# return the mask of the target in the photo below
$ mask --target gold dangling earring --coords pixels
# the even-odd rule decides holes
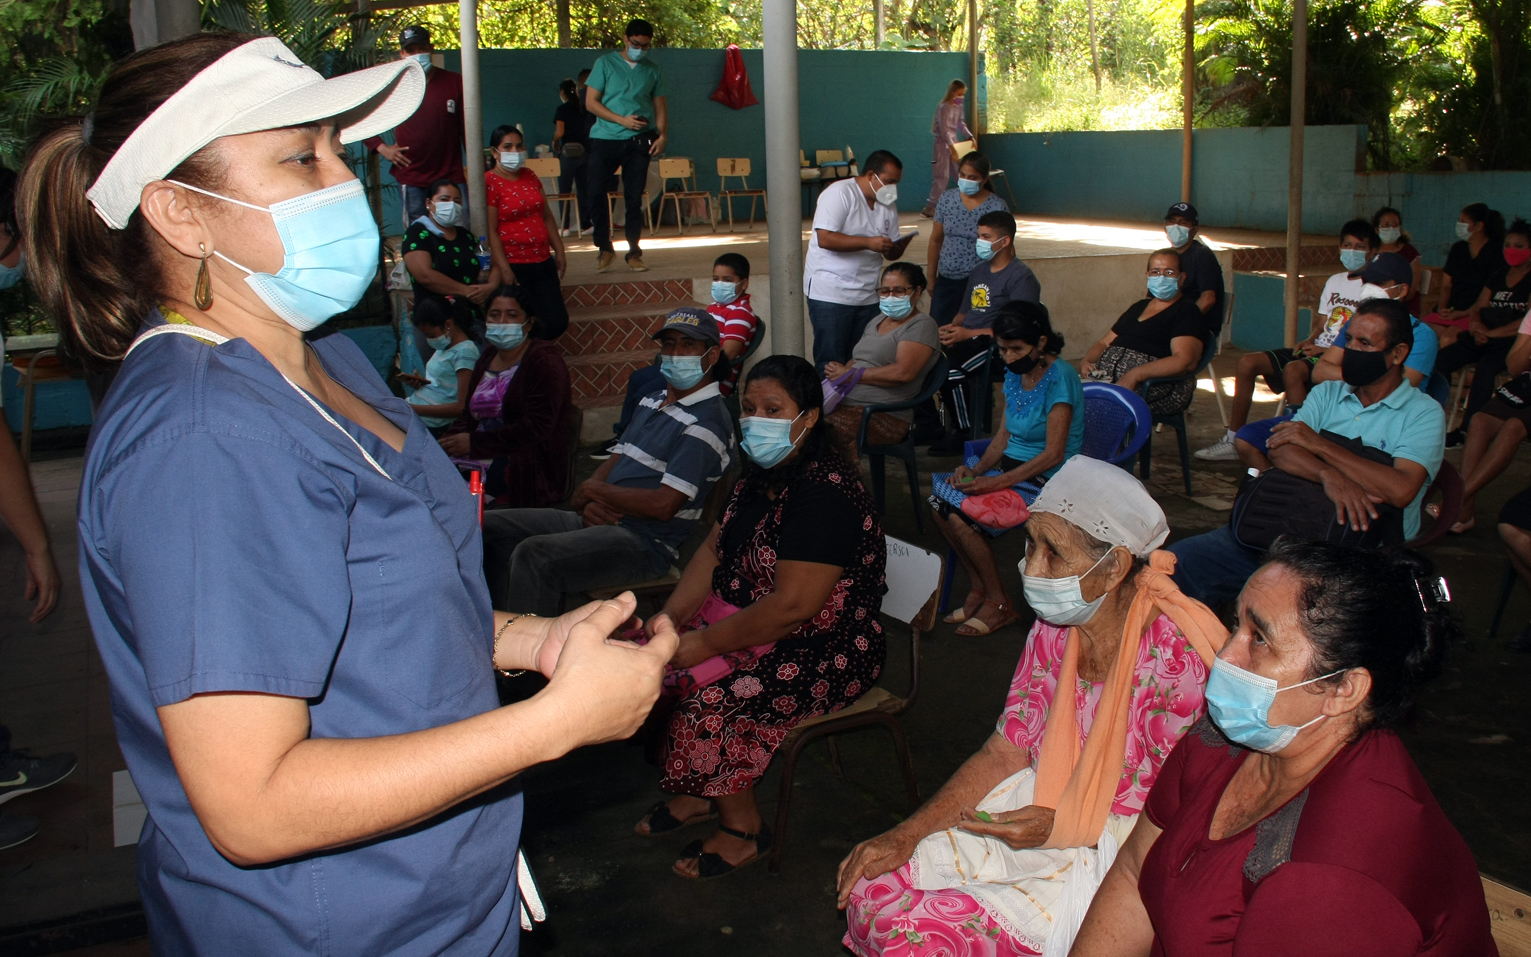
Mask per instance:
[[[199,248],[203,253],[194,289],[194,303],[201,311],[207,311],[213,303],[208,258],[204,244],[199,243]]]

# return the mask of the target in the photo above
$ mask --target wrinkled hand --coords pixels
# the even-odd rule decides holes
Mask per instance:
[[[1268,452],[1288,445],[1314,452],[1323,440],[1307,424],[1294,420],[1289,420],[1278,424],[1274,427],[1267,443]]]
[[[1323,474],[1322,483],[1326,495],[1336,507],[1336,521],[1349,525],[1352,530],[1368,530],[1370,521],[1379,517],[1375,506],[1385,500],[1380,497],[1369,493],[1357,482],[1335,469],[1328,469]]]
[[[1055,813],[1053,809],[1032,805],[1018,810],[992,814],[990,823],[977,818],[975,809],[964,809],[959,827],[973,833],[997,838],[1014,850],[1038,847],[1048,839],[1052,830]]]
[[[584,507],[581,513],[586,527],[617,525],[623,517],[621,513],[598,501],[590,500]]]
[[[625,622],[631,620],[637,601],[629,591],[614,600],[601,602],[584,618],[571,626],[559,652],[549,686],[541,693],[562,712],[560,724],[572,732],[575,747],[628,738],[643,724],[658,697],[665,665],[675,652],[679,637],[667,618],[650,642],[643,646],[608,638]]]
[[[678,650],[669,663],[677,668],[690,668],[717,655],[706,644],[705,628],[683,633],[680,637]]]
[[[958,487],[960,483],[967,479],[974,478],[977,474],[975,471],[964,464],[959,466],[953,471],[952,476],[951,483],[953,487]]]
[[[837,362],[830,362],[825,365],[824,374],[825,379],[834,379],[844,374],[848,369],[847,365]]]
[[[980,495],[1002,490],[1010,487],[1010,483],[1005,480],[1003,476],[983,476],[979,475],[972,482],[958,487],[965,495]]]
[[[592,602],[552,619],[535,619],[544,629],[544,634],[537,642],[532,657],[533,667],[542,674],[551,678],[555,671],[563,649],[576,627],[586,622],[604,606],[604,602]],[[623,632],[635,628],[644,627],[644,622],[635,615],[631,615],[608,636],[615,638]],[[632,594],[628,591],[615,600],[619,603]],[[636,599],[632,604],[636,609]]]
[[[1080,361],[1079,372],[1081,378],[1088,378],[1092,376],[1096,368],[1096,364],[1088,359]]]
[[[469,300],[478,305],[483,305],[493,288],[488,283],[469,285],[465,295]]]
[[[938,335],[943,345],[949,346],[973,337],[974,332],[964,327],[952,323],[938,328]]]
[[[837,873],[837,907],[842,910],[847,906],[850,893],[860,879],[873,879],[901,867],[912,857],[919,840],[897,827],[887,832],[857,845],[840,864]]]
[[[594,479],[587,479],[578,485],[571,499],[570,506],[574,511],[583,512],[585,505],[591,501],[591,488],[594,483]]]
[[[29,553],[26,557],[27,574],[24,596],[25,600],[36,602],[28,620],[34,624],[39,623],[51,613],[56,606],[60,587],[60,575],[50,549],[46,548],[36,553]]]
[[[377,148],[377,153],[392,164],[401,168],[408,167],[411,162],[410,158],[406,155],[409,148],[390,144],[382,144]]]
[[[468,433],[463,432],[446,435],[440,438],[439,443],[444,452],[449,456],[460,457],[467,457],[471,452],[471,445]]]

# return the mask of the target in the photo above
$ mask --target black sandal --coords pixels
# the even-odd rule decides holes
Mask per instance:
[[[756,855],[739,864],[730,864],[717,853],[703,851],[704,840],[696,840],[682,850],[680,860],[696,859],[698,863],[698,874],[694,878],[677,870],[676,875],[695,880],[709,880],[718,878],[756,862],[766,857],[772,846],[771,830],[763,824],[758,833],[747,833],[719,824],[719,831],[743,840],[752,841],[756,844]]]
[[[647,833],[635,830],[639,836],[651,836],[676,830],[696,824],[716,819],[718,815],[715,801],[709,801],[709,811],[703,814],[686,820],[678,819],[669,811],[668,802],[660,801],[647,810],[644,820],[648,821],[649,829]]]

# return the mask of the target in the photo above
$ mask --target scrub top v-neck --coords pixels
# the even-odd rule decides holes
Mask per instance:
[[[138,847],[138,878],[156,954],[507,955],[517,950],[516,855],[523,805],[515,784],[486,793],[402,834],[273,865],[241,869],[214,849],[192,810],[168,752],[156,708],[209,692],[255,692],[307,699],[314,738],[362,738],[406,733],[462,720],[499,706],[492,671],[492,614],[482,572],[477,509],[458,473],[406,403],[389,393],[358,347],[341,334],[311,344],[329,375],[407,433],[402,452],[298,391],[244,339],[213,344],[182,335],[163,335],[138,343],[102,404],[87,454],[79,508],[82,583],[92,627],[108,674],[119,743],[149,813]]]

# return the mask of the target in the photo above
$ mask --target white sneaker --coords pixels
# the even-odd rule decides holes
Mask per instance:
[[[1235,433],[1229,429],[1226,433],[1224,438],[1214,445],[1198,450],[1194,453],[1196,458],[1208,461],[1238,461],[1238,455],[1234,445]]]

